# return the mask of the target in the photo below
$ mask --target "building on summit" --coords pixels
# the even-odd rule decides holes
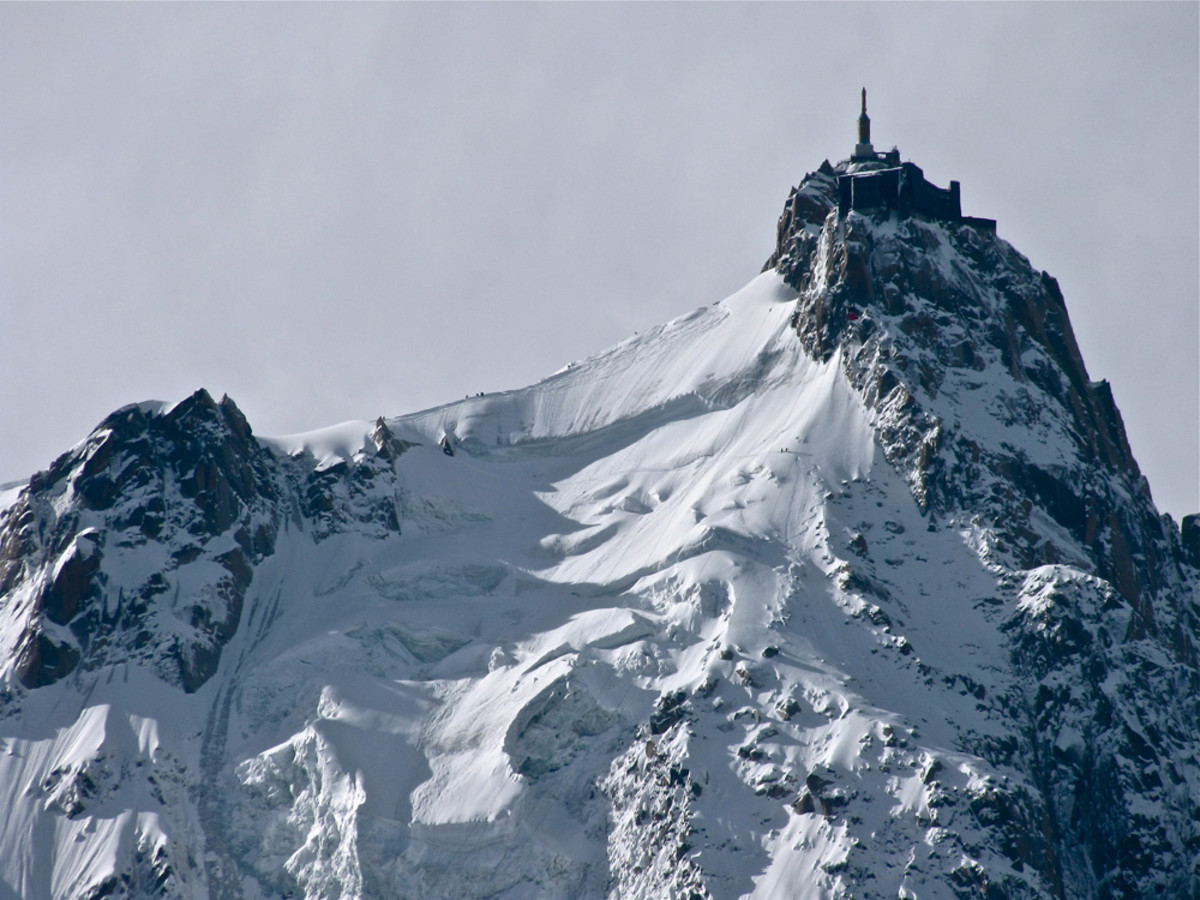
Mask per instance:
[[[870,138],[870,120],[866,110],[866,87],[862,91],[862,104],[858,124],[858,139],[846,173],[838,177],[839,217],[843,217],[851,210],[862,212],[881,208],[905,217],[915,214],[937,219],[970,225],[985,231],[995,232],[996,220],[962,216],[961,211],[959,181],[951,181],[948,189],[939,188],[926,180],[921,168],[910,162],[901,162],[898,148],[881,154],[875,151]]]

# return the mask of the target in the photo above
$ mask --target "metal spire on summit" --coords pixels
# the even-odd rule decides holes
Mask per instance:
[[[858,121],[858,139],[852,159],[875,159],[875,152],[870,139],[870,120],[866,110],[866,90],[863,86],[861,111]]]

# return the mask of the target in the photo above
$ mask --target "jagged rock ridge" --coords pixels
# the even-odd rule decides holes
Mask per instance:
[[[884,214],[837,215],[836,170],[827,164],[793,189],[779,222],[777,247],[764,268],[774,268],[801,294],[793,324],[809,353],[824,359],[841,347],[843,370],[878,416],[882,449],[893,464],[908,472],[914,495],[931,517],[970,516],[986,533],[982,556],[1004,570],[1023,615],[1006,624],[1015,664],[1038,684],[1023,686],[1031,754],[1052,826],[1042,867],[1050,884],[1067,895],[1145,896],[1150,889],[1184,897],[1198,889],[1191,864],[1171,872],[1200,846],[1192,834],[1196,748],[1189,722],[1196,721],[1198,625],[1194,568],[1174,521],[1158,514],[1132,453],[1109,385],[1089,380],[1057,282],[992,233],[968,225]],[[959,409],[965,391],[1003,426],[1027,432],[1059,454],[1042,454],[1018,440],[981,441]],[[1175,807],[1173,824],[1143,813],[1152,797],[1154,808]],[[1113,704],[1114,673],[1124,678],[1122,704]],[[1063,732],[1077,736],[1067,753],[1056,742]],[[1133,714],[1116,722],[1119,706]]]
[[[381,468],[344,462],[321,470],[303,461],[285,466],[256,441],[244,416],[228,396],[217,402],[203,389],[168,410],[157,404],[130,405],[113,413],[82,443],[35,477],[4,517],[0,585],[19,624],[5,633],[20,637],[4,654],[22,685],[32,688],[51,684],[82,668],[91,671],[116,662],[147,661],[166,679],[194,692],[215,673],[223,648],[238,626],[254,567],[274,551],[276,536],[290,516],[320,537],[334,533],[347,518],[376,522],[384,530],[400,530],[395,507],[372,496],[374,508],[356,509],[354,498]],[[381,456],[390,460],[405,449],[382,425],[377,435]]]

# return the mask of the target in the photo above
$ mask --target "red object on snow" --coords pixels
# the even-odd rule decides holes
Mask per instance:
[[[857,320],[859,317],[857,311],[851,310],[847,312],[847,318],[852,321]]]

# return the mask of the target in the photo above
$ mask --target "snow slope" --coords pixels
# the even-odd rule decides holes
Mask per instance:
[[[0,897],[230,897],[1084,897],[1195,890],[1186,817],[1200,786],[1194,751],[1168,736],[1185,709],[1155,713],[1164,736],[1150,736],[1125,643],[1149,672],[1189,679],[1159,645],[1129,636],[1136,613],[1051,515],[1033,518],[1063,549],[1058,562],[1016,562],[987,509],[929,501],[892,406],[863,384],[863,334],[845,333],[816,353],[804,341],[803,305],[831,292],[839,275],[829,261],[846,231],[833,217],[808,231],[816,257],[799,292],[771,269],[737,292],[518,391],[482,396],[408,416],[253,442],[229,400],[114,413],[192,449],[166,476],[90,500],[100,470],[119,486],[134,456],[110,422],[5,510],[0,645],[7,652],[0,738]],[[1113,721],[1159,749],[1134,766],[1171,772],[1129,800],[1166,829],[1142,868],[1122,880],[1086,853],[1073,860],[1063,808],[1086,794],[1038,762],[1046,740],[1065,772],[1096,758],[1094,723],[1071,706],[1101,663]],[[1074,432],[1001,424],[984,388],[945,390],[939,402],[912,386],[912,395],[982,447],[1017,446],[1035,463],[1075,458]],[[186,417],[201,421],[218,452],[193,447]],[[861,218],[854,224],[884,243],[898,225]],[[1162,590],[1195,583],[1194,570],[1179,568]],[[1002,387],[1009,376],[989,368],[973,380]],[[168,524],[144,525],[160,500]],[[964,264],[950,254],[934,263],[944,273]]]

